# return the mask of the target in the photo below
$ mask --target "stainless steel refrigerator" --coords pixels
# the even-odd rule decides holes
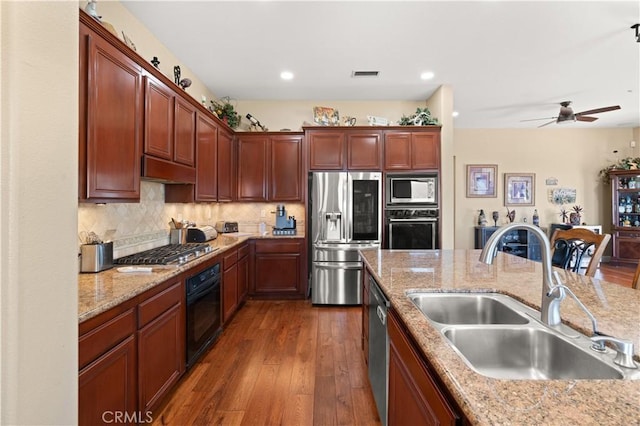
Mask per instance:
[[[361,285],[362,271],[362,262],[358,253],[358,249],[380,248],[382,236],[382,172],[316,172],[310,174],[309,195],[310,193],[309,221],[311,225],[309,242],[311,255],[310,276],[312,304],[354,305],[362,303]]]

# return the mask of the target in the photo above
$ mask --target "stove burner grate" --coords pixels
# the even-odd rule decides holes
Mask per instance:
[[[192,254],[194,258],[198,256],[212,251],[211,247],[207,244],[203,243],[189,243],[187,244],[170,244],[119,258],[114,260],[114,264],[125,265],[142,265],[161,264],[165,265],[174,263],[181,264],[186,262]]]

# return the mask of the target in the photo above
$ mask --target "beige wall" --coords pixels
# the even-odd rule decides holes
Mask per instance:
[[[1,61],[0,228],[0,424],[77,424],[77,250],[75,237],[77,200],[78,70],[78,10],[76,2],[2,2],[0,6]]]
[[[136,52],[149,62],[155,55],[160,60],[159,70],[172,81],[174,81],[174,66],[179,65],[181,69],[181,78],[191,78],[193,84],[186,89],[187,93],[200,102],[203,94],[207,100],[207,107],[214,95],[189,68],[185,66],[175,54],[170,51],[136,18],[118,0],[104,1],[98,0],[97,5],[98,16],[102,16],[102,21],[110,23],[115,29],[119,38],[123,41],[123,31],[136,46]],[[84,9],[88,1],[80,1],[79,6]]]
[[[630,141],[637,140],[638,129],[625,128],[599,129],[558,128],[554,129],[455,129],[455,154],[456,158],[455,177],[455,194],[456,248],[473,248],[473,226],[477,224],[477,214],[483,208],[490,222],[493,209],[499,211],[501,216],[499,223],[506,223],[506,208],[503,201],[504,173],[535,173],[535,207],[516,207],[516,221],[522,221],[524,216],[531,223],[534,208],[538,209],[541,225],[545,227],[552,223],[560,223],[560,206],[553,205],[548,199],[548,190],[560,187],[577,189],[576,204],[584,208],[582,220],[588,224],[601,224],[606,232],[610,229],[611,214],[610,201],[610,188],[598,180],[598,171],[620,158],[638,154],[630,146]],[[497,198],[466,198],[466,168],[467,164],[494,164],[498,165]],[[557,178],[559,185],[549,186],[545,184],[545,178]],[[569,210],[572,204],[564,207]],[[618,150],[617,155],[612,152]]]

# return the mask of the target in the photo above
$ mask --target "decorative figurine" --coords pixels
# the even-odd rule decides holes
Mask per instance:
[[[180,83],[181,71],[180,66],[174,66],[174,80],[175,84],[179,85]]]
[[[515,213],[516,215],[515,209],[511,211],[510,212],[507,208],[507,216],[510,222],[513,223],[515,219]]]
[[[155,55],[151,61],[150,61],[153,65],[154,67],[158,69],[158,67],[160,63],[160,62],[156,56]]]
[[[97,10],[96,0],[89,0],[84,10],[91,16],[97,20],[100,21],[102,17],[98,15]]]
[[[191,79],[187,78],[183,78],[185,79],[180,80],[179,84],[180,88],[181,86],[185,91],[187,87],[191,86],[192,82]]]

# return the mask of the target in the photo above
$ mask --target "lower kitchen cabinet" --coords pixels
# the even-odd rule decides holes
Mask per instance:
[[[80,324],[79,331],[79,424],[100,424],[118,422],[133,423],[145,421],[147,412],[152,410],[185,372],[185,290],[182,279],[173,278],[140,295]]]
[[[369,286],[370,274],[368,269],[364,267],[364,272],[362,275],[363,279],[362,284],[362,324],[361,328],[362,332],[362,344],[361,344],[364,356],[365,362],[368,366],[369,362],[368,358],[369,354],[369,307],[370,309],[369,294],[370,291]]]
[[[404,327],[394,311],[390,309],[387,323],[390,346],[389,351],[388,425],[406,425],[410,424],[431,425],[439,425],[443,424],[452,425],[458,424],[461,420],[455,409],[448,401],[443,389],[441,389],[424,361],[415,348],[405,331]]]
[[[241,305],[245,300],[248,294],[249,288],[249,245],[250,244],[246,243],[238,248],[238,293],[239,305]]]
[[[238,291],[238,255],[237,250],[234,249],[229,252],[225,252],[223,258],[222,294],[222,322],[224,326],[227,322],[237,310],[239,302]]]
[[[185,325],[184,298],[185,290],[180,280],[169,288],[141,303],[138,308],[138,320],[139,324],[138,339],[138,389],[139,409],[144,412],[151,410],[178,380],[185,370]]]
[[[79,341],[79,404],[78,421],[80,425],[101,424],[105,423],[105,417],[117,412],[123,412],[134,413],[137,408],[136,392],[137,382],[135,318],[135,309],[130,309],[106,321],[93,329],[81,335]]]
[[[304,277],[304,260],[305,248],[303,239],[260,239],[252,242],[252,248],[254,252],[252,269],[250,294],[255,297],[264,298],[304,298],[306,294],[306,289]]]

